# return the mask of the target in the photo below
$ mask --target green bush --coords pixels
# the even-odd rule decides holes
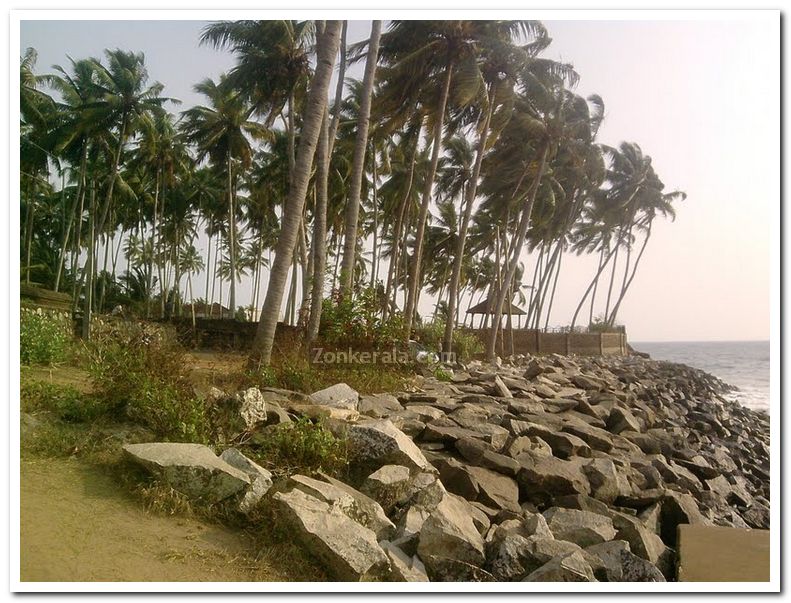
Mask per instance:
[[[86,422],[94,420],[107,412],[108,408],[104,401],[90,394],[85,394],[72,387],[38,381],[23,381],[21,385],[20,398],[22,412],[46,411],[55,413],[62,420],[68,422]]]
[[[20,317],[20,359],[22,364],[43,364],[47,365],[67,361],[73,340],[71,322],[68,316],[46,311],[40,308],[34,309],[22,307]]]
[[[461,328],[455,328],[453,332],[453,350],[458,361],[463,362],[469,361],[477,354],[483,353],[483,346],[480,340],[474,333],[467,329]],[[416,339],[429,350],[439,353],[442,346],[445,324],[441,321],[435,320],[416,329],[415,334]]]
[[[319,338],[323,344],[341,347],[350,346],[360,349],[384,349],[398,344],[403,334],[404,323],[399,313],[392,313],[386,320],[382,320],[382,299],[377,289],[367,288],[359,292],[351,299],[342,296],[336,290],[330,298],[324,300],[319,333]]]
[[[195,397],[186,373],[187,365],[183,350],[172,333],[140,323],[126,323],[113,333],[107,333],[92,345],[90,371],[96,395],[118,413],[123,413],[126,417],[151,429],[161,438],[181,441],[206,442],[210,431],[205,402]]]
[[[306,418],[301,418],[294,422],[279,425],[258,435],[255,440],[256,456],[261,462],[278,471],[289,474],[295,472],[314,473],[322,471],[332,474],[338,474],[346,468],[348,462],[346,441],[334,436],[321,422],[315,424]]]

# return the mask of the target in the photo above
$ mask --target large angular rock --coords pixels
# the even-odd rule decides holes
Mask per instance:
[[[338,509],[298,489],[287,493],[279,492],[272,497],[280,512],[278,516],[292,528],[294,539],[313,555],[322,561],[323,565],[335,579],[345,581],[354,581],[384,579],[388,576],[390,564],[387,556],[378,543],[374,532],[352,520]]]
[[[212,450],[200,444],[176,443],[149,443],[145,444],[128,444],[123,446],[124,454],[132,461],[142,466],[158,479],[178,491],[192,498],[214,503],[225,499],[241,491],[251,483],[248,475],[216,456]]]
[[[586,548],[586,552],[593,554],[602,561],[606,574],[607,580],[611,582],[664,582],[665,578],[660,570],[650,562],[632,553],[627,542],[619,540],[594,545]]]
[[[372,530],[380,538],[390,538],[395,532],[395,526],[388,518],[379,504],[361,492],[342,482],[324,474],[320,474],[323,481],[300,475],[294,475],[289,479],[295,487],[335,507],[355,521]]]
[[[633,553],[655,565],[667,579],[673,576],[673,552],[665,545],[657,534],[650,530],[637,518],[618,512],[610,512],[610,516],[617,531],[616,539],[626,541]]]
[[[240,511],[245,514],[252,512],[263,497],[269,490],[272,486],[273,482],[271,473],[244,455],[238,450],[234,448],[229,448],[221,453],[220,458],[227,463],[245,473],[249,478],[251,483],[241,500],[239,504]]]
[[[429,576],[442,574],[442,559],[449,558],[470,564],[481,568],[484,561],[484,543],[470,516],[468,504],[462,499],[451,494],[446,494],[422,525],[417,552],[429,571]]]
[[[534,582],[592,582],[596,581],[591,567],[581,552],[575,552],[565,556],[557,557],[544,565],[527,576],[523,581]]]
[[[530,566],[531,558],[531,543],[523,536],[513,531],[499,531],[493,541],[487,544],[487,562],[486,569],[499,581],[510,581],[519,580],[527,574],[526,565]]]
[[[520,488],[520,495],[525,499],[535,503],[542,504],[558,496],[573,494],[590,494],[590,484],[582,471],[579,463],[557,459],[553,457],[539,457],[524,455],[520,455],[519,460],[522,466],[517,478]]]
[[[364,395],[360,397],[357,410],[363,415],[375,418],[384,418],[396,412],[402,411],[403,407],[396,397],[392,394],[382,393],[383,394]]]
[[[626,496],[631,494],[631,488],[628,481],[618,471],[614,463],[608,458],[598,458],[592,459],[583,466],[583,470],[589,481],[591,488],[591,495],[597,499],[610,504],[620,496]]]
[[[359,393],[345,383],[339,383],[309,395],[314,403],[319,405],[358,411]]]
[[[484,504],[495,508],[518,512],[522,509],[519,504],[519,488],[514,480],[506,476],[482,467],[468,466],[467,471],[478,483],[478,501]]]
[[[411,481],[410,472],[408,468],[402,465],[385,465],[367,477],[359,490],[380,504],[387,513],[399,502],[403,500],[408,493]]]
[[[359,460],[381,466],[387,464],[398,464],[423,471],[436,472],[420,450],[408,436],[398,429],[388,420],[368,420],[349,426],[347,433],[347,438]]]
[[[672,492],[668,491],[661,501],[661,538],[669,547],[674,547],[677,539],[678,525],[683,524],[705,524],[709,523],[702,514],[695,499],[689,494]]]
[[[617,533],[610,518],[605,516],[590,512],[558,507],[552,507],[543,513],[549,528],[556,539],[572,542],[582,547],[586,547],[613,539]]]
[[[474,465],[482,467],[513,477],[517,475],[521,467],[519,463],[512,458],[499,453],[495,452],[490,444],[474,438],[461,438],[455,442],[455,447],[462,457]]]
[[[379,544],[388,556],[390,563],[390,573],[387,581],[417,582],[427,582],[429,581],[424,564],[416,555],[409,556],[400,548],[394,544],[388,541],[382,541]]]
[[[630,430],[628,431],[640,432],[641,428],[639,422],[629,410],[621,407],[614,407],[610,414],[607,422],[607,426],[610,432],[615,434],[619,434],[624,431]]]
[[[592,449],[604,452],[609,452],[613,446],[612,438],[608,432],[603,429],[597,428],[580,421],[567,421],[563,426],[563,431],[573,435],[586,442]]]

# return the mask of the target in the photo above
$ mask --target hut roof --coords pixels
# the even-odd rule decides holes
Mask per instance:
[[[467,310],[467,314],[494,314],[486,309],[490,306],[490,301],[487,297],[487,299],[474,306]],[[526,315],[526,312],[520,308],[509,302],[507,307],[504,304],[503,313],[505,315]],[[491,305],[495,305],[493,301]]]

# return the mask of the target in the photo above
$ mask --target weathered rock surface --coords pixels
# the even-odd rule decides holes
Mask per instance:
[[[250,479],[250,486],[243,496],[239,504],[239,508],[241,512],[248,514],[255,509],[258,504],[273,485],[271,472],[265,469],[244,455],[238,450],[234,448],[229,448],[221,453],[220,458],[228,464],[245,473]]]
[[[292,527],[294,536],[311,554],[320,559],[335,579],[347,581],[386,579],[390,571],[390,563],[388,557],[379,545],[375,533],[351,519],[338,509],[298,489],[285,493],[279,492],[272,496],[282,518]]]
[[[314,403],[319,405],[358,411],[359,393],[345,383],[339,383],[309,395]]]
[[[140,465],[153,474],[156,478],[178,491],[190,497],[212,503],[221,501],[241,491],[251,483],[248,475],[220,458],[208,447],[198,444],[176,443],[147,443],[143,444],[128,444],[122,447],[127,458]]]
[[[557,507],[553,507],[544,512],[548,527],[556,539],[572,542],[584,548],[585,547],[611,540],[617,533],[612,522],[608,517],[587,511]]]
[[[424,471],[435,471],[420,450],[408,436],[398,429],[388,420],[367,420],[350,426],[347,435],[350,445],[354,446],[357,457],[364,462],[373,462],[381,466],[387,464],[402,464],[408,467]]]
[[[592,582],[597,580],[594,577],[593,570],[581,552],[575,552],[570,554],[553,559],[527,576],[523,581],[538,582],[544,582],[548,581],[557,582]]]

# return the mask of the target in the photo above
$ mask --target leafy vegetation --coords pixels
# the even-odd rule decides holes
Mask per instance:
[[[187,365],[183,350],[170,332],[154,329],[142,323],[124,323],[124,330],[117,330],[92,345],[90,370],[93,381],[95,395],[116,413],[151,429],[158,437],[176,441],[205,442],[210,432],[204,401],[196,397],[186,374]]]
[[[348,462],[346,440],[336,437],[320,422],[315,423],[306,418],[301,418],[291,423],[281,424],[257,434],[251,445],[251,454],[259,460],[277,475],[289,475],[295,473],[303,473],[312,474],[321,471],[335,475],[341,474],[346,469]]]
[[[55,312],[50,312],[40,309],[33,309],[22,307],[20,314],[20,360],[23,365],[50,365],[66,361],[70,356],[72,341],[72,329],[69,317]]]

